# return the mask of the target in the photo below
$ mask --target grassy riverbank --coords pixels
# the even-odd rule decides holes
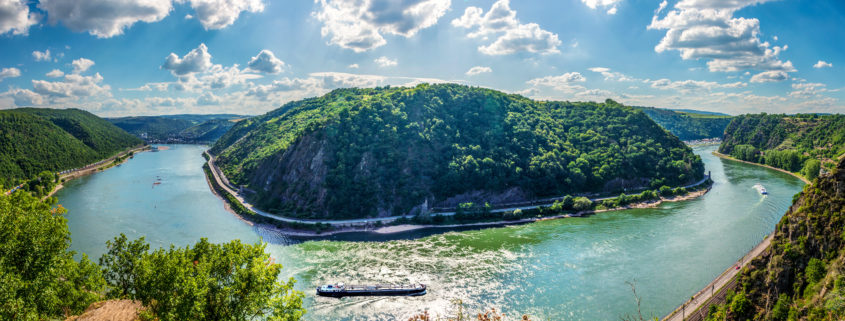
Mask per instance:
[[[722,154],[717,151],[713,151],[713,155],[721,158],[743,163],[759,166],[774,170],[788,174],[800,179],[806,184],[810,184],[810,181],[805,177],[798,173],[793,172],[764,164],[747,161],[741,160],[728,155]]]

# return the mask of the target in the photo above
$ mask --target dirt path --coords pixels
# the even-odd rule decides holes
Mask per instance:
[[[64,321],[132,321],[137,320],[139,312],[143,307],[141,303],[137,301],[127,300],[110,300],[108,301],[96,302],[90,305],[82,315],[70,317]]]

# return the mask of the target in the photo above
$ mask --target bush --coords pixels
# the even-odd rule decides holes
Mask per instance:
[[[735,316],[735,319],[742,320],[748,319],[751,312],[751,302],[747,297],[744,291],[740,291],[734,295],[731,301],[729,308],[730,312]]]
[[[664,185],[659,188],[659,192],[661,196],[672,196],[673,190],[671,187]]]
[[[801,174],[806,178],[811,181],[818,177],[820,171],[821,163],[818,159],[808,159],[804,164],[803,169],[802,167]]]
[[[816,258],[811,258],[809,261],[807,266],[805,270],[805,276],[809,283],[815,283],[819,281],[823,278],[825,274],[825,270],[824,263],[820,260]]]
[[[772,310],[772,320],[779,321],[784,321],[787,319],[789,311],[789,301],[788,297],[784,294],[780,294],[777,302]]]
[[[589,198],[585,197],[578,197],[574,199],[573,203],[573,207],[575,210],[580,211],[587,210],[592,208],[593,203]]]
[[[293,290],[294,280],[290,279],[286,282],[277,282],[282,266],[273,262],[265,250],[266,244],[261,243],[250,245],[236,240],[221,244],[212,244],[203,238],[192,247],[160,249],[148,253],[149,245],[142,239],[129,242],[124,234],[108,244],[108,251],[101,260],[110,287],[117,290],[109,293],[125,293],[124,297],[139,301],[161,320],[248,320],[263,316],[270,320],[299,320],[305,312],[302,306],[303,293]],[[127,260],[131,261],[131,268],[123,267]]]

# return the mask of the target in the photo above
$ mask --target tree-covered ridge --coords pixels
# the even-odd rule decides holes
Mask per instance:
[[[828,171],[833,168],[838,160],[845,152],[845,115],[819,115],[815,114],[781,115],[758,114],[737,116],[728,126],[719,152],[733,156],[743,160],[765,164],[794,172],[799,172],[811,180],[817,176],[820,166]]]
[[[665,109],[650,107],[636,107],[647,114],[653,120],[668,131],[677,136],[682,140],[693,140],[722,137],[726,128],[731,121],[731,117],[723,115],[709,113],[707,114],[698,114],[691,111],[676,111]]]
[[[127,133],[95,115],[76,109],[59,110],[49,109],[24,108],[0,111],[0,185],[10,185],[18,180],[31,178],[44,171],[56,172],[86,165],[111,156],[130,147],[142,144],[141,140]]]
[[[197,115],[186,114],[186,115],[140,116],[113,118],[106,119],[119,127],[136,136],[151,142],[186,142],[190,143],[199,142],[214,142],[228,130],[233,127],[236,121],[244,118],[244,116],[225,114]]]
[[[265,115],[242,121],[219,140],[211,151],[219,156],[218,164],[233,183],[246,186],[255,191],[254,202],[260,207],[285,214],[309,217],[359,217],[407,213],[427,200],[429,205],[458,202],[478,197],[510,200],[586,192],[621,190],[625,187],[679,185],[702,178],[704,164],[680,140],[663,130],[642,112],[610,101],[601,103],[541,102],[492,90],[458,85],[423,85],[412,88],[339,89],[323,96],[290,103]]]
[[[806,186],[776,227],[771,246],[762,256],[752,261],[748,268],[739,275],[737,289],[725,305],[711,308],[709,320],[845,320],[845,160],[839,163],[833,174],[820,177],[811,184]]]

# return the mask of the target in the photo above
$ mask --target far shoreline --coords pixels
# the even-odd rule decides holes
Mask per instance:
[[[129,155],[131,152],[134,157],[134,153],[143,152],[151,149],[151,145],[145,144],[145,145],[126,150],[106,159],[99,161],[103,163],[98,166],[73,172],[62,175],[60,175],[60,182],[55,186],[51,192],[42,198],[42,200],[51,197],[65,186],[64,184],[75,179],[94,174],[116,166],[121,165],[128,161],[131,157],[127,157],[117,164],[113,163],[115,159]]]
[[[751,162],[738,159],[731,156],[720,153],[717,151],[713,151],[712,154],[720,158],[734,161],[749,164],[763,167],[785,173],[794,176],[802,181],[806,184],[811,184],[811,182],[807,179],[801,175],[782,169],[774,167],[769,165]]]
[[[487,221],[439,225],[435,224],[400,224],[394,225],[354,227],[343,227],[318,233],[310,230],[289,228],[281,228],[271,224],[253,221],[244,215],[237,213],[227,199],[217,191],[212,180],[208,176],[204,175],[212,193],[223,201],[225,209],[241,220],[252,226],[259,227],[278,232],[286,236],[318,239],[324,237],[342,234],[356,234],[373,233],[381,235],[388,235],[404,233],[426,229],[450,229],[473,228],[489,228],[522,225],[547,220],[553,220],[576,217],[584,217],[600,213],[631,209],[654,208],[666,202],[677,202],[691,200],[705,195],[712,187],[712,181],[704,188],[685,193],[687,194],[668,197],[661,196],[657,199],[633,203],[623,206],[607,209],[591,210],[547,216],[526,218],[514,220],[507,220]]]

